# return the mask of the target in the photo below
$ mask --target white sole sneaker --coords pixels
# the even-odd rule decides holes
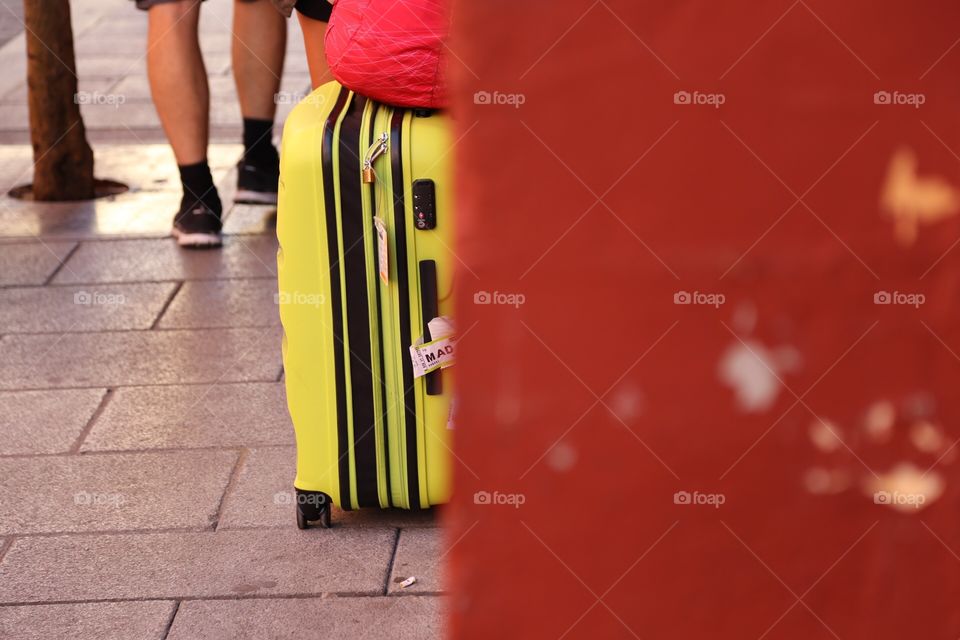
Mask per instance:
[[[222,245],[222,239],[221,234],[196,232],[192,233],[186,233],[174,228],[171,235],[176,239],[179,246],[184,247],[195,247],[199,248],[214,247],[218,247]]]
[[[234,202],[242,204],[264,204],[277,205],[277,193],[262,192],[243,189],[238,189],[234,198]]]

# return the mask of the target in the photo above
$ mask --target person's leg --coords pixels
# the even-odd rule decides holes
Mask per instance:
[[[286,20],[268,0],[237,0],[234,4],[232,55],[232,66],[243,119],[244,155],[238,167],[238,187],[235,201],[240,202],[275,203],[279,166],[278,154],[272,142],[273,124],[276,108],[276,95],[279,90],[286,44]]]
[[[285,18],[272,5],[268,0],[237,0],[234,5],[232,51],[232,64],[242,117],[273,121],[276,109],[275,96],[279,90],[285,54],[287,26]]]
[[[298,11],[297,14],[304,40],[305,48],[312,87],[316,88],[332,79],[326,59],[324,47],[324,38],[326,33],[327,21],[316,19]],[[317,0],[322,3],[326,0]]]
[[[219,244],[221,205],[207,162],[207,147],[209,132],[209,94],[206,72],[199,47],[198,26],[201,0],[181,0],[170,2],[149,3],[148,10],[147,70],[152,97],[160,120],[172,148],[179,167],[184,191],[180,209],[174,220],[174,234],[184,246],[207,246]]]

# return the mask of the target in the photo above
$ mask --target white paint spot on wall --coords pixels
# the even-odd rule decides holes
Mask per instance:
[[[803,478],[805,488],[811,493],[817,495],[830,495],[837,494],[848,489],[852,483],[850,471],[839,469],[833,470],[817,467],[806,471]]]
[[[643,395],[639,388],[634,385],[625,382],[613,391],[609,400],[605,403],[614,414],[624,423],[628,423],[640,415],[643,405]]]
[[[769,350],[756,340],[736,340],[721,357],[718,373],[722,382],[733,389],[738,407],[743,411],[749,413],[765,412],[774,404],[783,387],[779,379],[783,374],[796,369],[799,364],[799,356],[794,349],[787,347]]]
[[[756,326],[757,320],[757,312],[756,307],[752,302],[740,303],[735,309],[732,318],[732,325],[736,331],[743,335],[748,335],[752,333]]]
[[[808,429],[808,434],[812,443],[820,450],[827,453],[833,452],[843,446],[842,435],[839,428],[834,423],[824,420],[814,420],[810,425]]]
[[[507,426],[515,424],[518,420],[520,415],[521,405],[519,399],[515,394],[509,393],[504,393],[499,395],[494,409],[497,422],[502,425]]]
[[[901,244],[909,246],[915,242],[921,225],[929,225],[957,214],[960,209],[960,193],[955,187],[939,176],[920,176],[918,170],[918,161],[916,155],[910,148],[902,147],[895,152],[890,161],[886,181],[881,194],[881,206],[894,219],[894,236]]]
[[[550,450],[546,457],[546,461],[549,467],[558,472],[567,472],[575,466],[578,455],[576,449],[564,442],[560,442]]]
[[[877,504],[881,504],[905,513],[915,513],[928,507],[942,495],[946,483],[941,474],[934,470],[922,470],[910,463],[900,463],[888,472],[875,477],[871,475],[865,476],[863,487],[865,493]]]
[[[909,436],[912,443],[919,451],[931,454],[938,454],[943,452],[948,445],[945,437],[940,428],[928,421],[918,421],[911,425],[909,432]]]
[[[896,412],[892,402],[884,400],[875,402],[868,408],[864,418],[863,426],[868,438],[875,442],[880,443],[889,441],[893,434],[893,429],[896,418]]]

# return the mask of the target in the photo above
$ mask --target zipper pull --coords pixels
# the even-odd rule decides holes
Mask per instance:
[[[388,132],[383,132],[368,150],[363,163],[362,172],[362,182],[369,185],[375,181],[375,175],[372,166],[373,162],[381,155],[387,151],[388,147]]]

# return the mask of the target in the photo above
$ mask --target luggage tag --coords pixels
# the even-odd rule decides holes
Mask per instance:
[[[380,279],[385,285],[389,285],[389,268],[388,239],[387,230],[384,221],[378,216],[374,216],[374,222],[377,236],[378,254],[378,267]]]
[[[428,324],[430,335],[438,337],[428,342],[424,342],[422,337],[417,340],[415,344],[410,347],[414,378],[418,378],[438,369],[444,369],[454,365],[455,361],[455,345],[456,341],[452,322],[444,315],[431,320]]]

